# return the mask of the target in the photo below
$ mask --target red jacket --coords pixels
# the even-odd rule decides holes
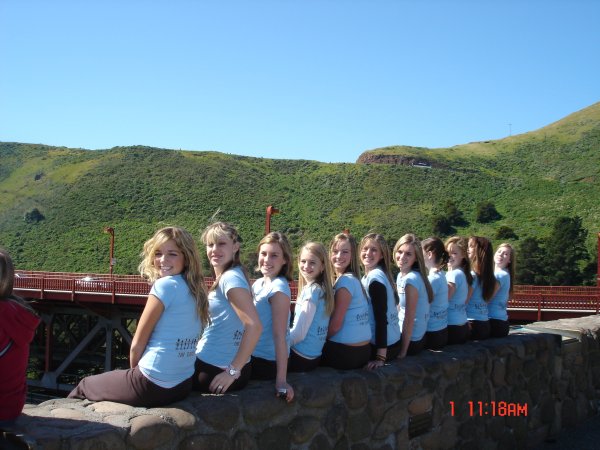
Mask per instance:
[[[16,302],[2,299],[0,303],[0,421],[16,419],[22,411],[25,402],[27,386],[26,381],[26,375],[29,353],[29,345],[33,338],[35,330],[40,322],[40,318]]]

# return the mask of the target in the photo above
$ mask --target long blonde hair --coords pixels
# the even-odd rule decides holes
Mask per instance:
[[[381,259],[377,264],[383,272],[393,289],[396,305],[398,301],[397,287],[392,275],[391,268],[392,262],[390,248],[386,240],[381,234],[374,233],[370,233],[365,236],[362,239],[359,246],[359,252],[361,252],[364,246],[371,241],[375,242],[378,246],[382,255]]]
[[[468,256],[468,244],[467,240],[463,237],[457,236],[452,236],[446,240],[445,245],[446,250],[449,254],[452,246],[458,247],[463,255],[461,266],[460,266],[466,278],[468,286],[471,286],[473,282],[473,276],[471,272],[471,267],[470,262]]]
[[[211,224],[206,227],[201,236],[201,240],[205,246],[211,243],[217,243],[219,239],[224,237],[230,239],[234,244],[239,242],[240,246],[237,252],[234,253],[232,261],[228,265],[219,276],[217,276],[209,291],[215,290],[217,287],[220,279],[227,270],[236,267],[240,267],[248,285],[249,290],[250,289],[251,283],[248,273],[245,267],[242,265],[240,256],[242,239],[237,230],[234,226],[225,222],[219,221]],[[211,266],[211,270],[214,276],[215,274],[214,270]]]
[[[346,267],[345,273],[350,273],[360,280],[360,265],[357,248],[357,242],[353,235],[346,233],[338,233],[332,240],[330,244],[330,253],[329,264],[331,264],[331,255],[338,243],[343,242],[348,242],[350,245],[351,251],[350,264]],[[332,283],[334,283],[337,275],[331,266]]]
[[[319,285],[323,291],[324,295],[327,316],[332,314],[335,305],[334,300],[334,296],[331,279],[331,270],[327,251],[323,244],[316,242],[306,242],[298,254],[298,267],[300,267],[300,258],[303,251],[305,250],[313,254],[321,263],[323,267],[323,271],[315,278],[315,283]],[[298,281],[298,290],[300,293],[307,283],[301,274]]]
[[[393,250],[394,256],[401,246],[407,244],[412,246],[415,253],[415,261],[412,266],[411,270],[418,272],[420,274],[426,289],[429,303],[433,302],[433,290],[428,278],[428,271],[424,261],[422,247],[419,239],[414,234],[410,233],[401,237],[396,243]]]
[[[171,226],[160,229],[148,240],[144,243],[143,250],[141,254],[142,260],[139,266],[139,271],[142,276],[151,282],[155,282],[160,276],[159,270],[154,263],[154,259],[157,248],[170,240],[172,240],[182,253],[184,260],[184,268],[181,274],[186,282],[195,300],[197,313],[201,321],[204,326],[210,323],[208,308],[207,290],[204,281],[204,277],[202,272],[199,252],[196,244],[190,233],[181,227]]]

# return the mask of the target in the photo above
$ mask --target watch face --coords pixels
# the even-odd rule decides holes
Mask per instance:
[[[237,374],[237,370],[232,368],[230,368],[229,371],[229,375],[234,376]]]

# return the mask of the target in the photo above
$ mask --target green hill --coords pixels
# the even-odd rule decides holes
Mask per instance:
[[[109,236],[102,233],[105,225],[115,228],[116,273],[135,273],[142,244],[156,228],[168,224],[183,225],[198,236],[216,210],[220,219],[236,223],[244,239],[246,259],[250,261],[264,230],[265,209],[270,203],[282,211],[272,219],[272,228],[286,232],[296,247],[309,238],[328,242],[334,234],[347,227],[359,238],[370,229],[383,233],[392,243],[407,231],[425,237],[431,235],[433,216],[441,211],[448,200],[453,200],[468,221],[457,233],[493,236],[500,226],[510,226],[521,239],[528,236],[545,237],[558,216],[580,216],[590,233],[588,247],[595,254],[596,231],[600,230],[600,102],[539,130],[494,141],[476,142],[444,149],[392,147],[365,152],[355,164],[332,164],[312,161],[252,158],[211,152],[178,151],[137,146],[94,151],[18,143],[0,143],[0,245],[12,254],[18,268],[55,271],[107,272]],[[476,204],[490,200],[503,218],[490,224],[475,223]]]

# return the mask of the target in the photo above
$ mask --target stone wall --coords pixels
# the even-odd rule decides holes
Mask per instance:
[[[597,413],[600,394],[600,356],[599,343],[600,315],[591,317],[533,324],[504,338],[447,347],[442,351],[429,351],[388,365],[376,372],[361,370],[344,372],[323,368],[308,374],[291,374],[288,379],[297,392],[291,405],[275,397],[272,382],[253,382],[243,391],[222,396],[193,394],[186,400],[165,408],[136,408],[109,402],[94,402],[64,399],[51,400],[36,406],[28,405],[19,421],[17,434],[33,448],[48,449],[336,449],[373,449],[528,448]]]

